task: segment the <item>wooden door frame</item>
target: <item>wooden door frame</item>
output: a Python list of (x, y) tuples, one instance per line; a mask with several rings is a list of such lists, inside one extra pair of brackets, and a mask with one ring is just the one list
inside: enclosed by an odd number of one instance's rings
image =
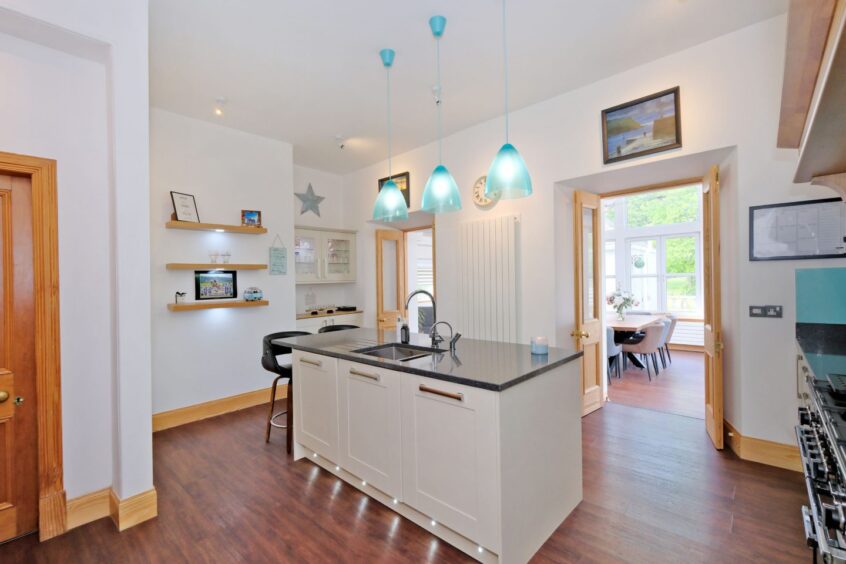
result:
[(37, 433), (38, 484), (39, 505), (38, 510), (39, 539), (43, 541), (66, 532), (66, 495), (63, 484), (60, 354), (58, 240), (56, 160), (0, 152), (0, 173), (30, 178), (32, 194), (33, 264), (35, 313), (36, 407)]
[[(402, 250), (403, 264), (397, 267), (402, 269), (400, 279), (403, 293), (407, 292), (407, 270), (408, 270), (406, 249), (408, 233), (418, 231), (427, 230), (431, 229), (432, 233), (432, 258), (433, 280), (433, 294), (437, 299), (437, 278), (436, 255), (436, 227), (433, 225), (423, 226), (413, 228), (397, 230), (402, 232), (401, 244), (403, 248)], [(383, 229), (376, 229), (376, 268), (377, 304), (376, 319), (378, 328), (379, 318), (378, 311), (380, 302), (383, 298), (382, 265), (379, 259), (380, 254), (379, 249), (380, 241), (379, 231), (387, 231)], [(403, 316), (407, 317), (408, 313), (404, 303), (405, 297), (404, 295), (399, 299), (403, 302), (399, 308)]]

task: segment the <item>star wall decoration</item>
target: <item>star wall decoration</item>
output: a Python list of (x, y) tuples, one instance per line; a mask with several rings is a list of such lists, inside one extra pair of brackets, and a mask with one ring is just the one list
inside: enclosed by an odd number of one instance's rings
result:
[(316, 195), (310, 183), (309, 182), (306, 192), (302, 193), (294, 193), (302, 203), (301, 214), (302, 215), (309, 211), (314, 212), (319, 218), (320, 216), (319, 204), (326, 198), (321, 196)]

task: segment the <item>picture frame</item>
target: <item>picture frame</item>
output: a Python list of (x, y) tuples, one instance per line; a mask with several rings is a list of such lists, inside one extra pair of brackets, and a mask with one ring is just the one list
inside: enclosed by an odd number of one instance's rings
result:
[(195, 273), (195, 300), (199, 301), (223, 299), (234, 299), (238, 297), (237, 284), (237, 271), (233, 270), (197, 270)]
[(606, 109), (601, 111), (603, 154), (604, 165), (678, 148), (682, 146), (680, 106), (680, 88), (677, 86)]
[(200, 219), (198, 214), (196, 202), (194, 195), (172, 191), (170, 192), (174, 211), (174, 220), (200, 223)]
[(389, 177), (379, 179), (377, 193), (381, 190), (383, 186), (389, 179), (393, 179), (403, 195), (407, 206), (410, 208), (410, 172), (402, 172), (404, 173), (395, 174)]
[(846, 206), (840, 197), (829, 198), (770, 204), (749, 207), (749, 261), (803, 260), (840, 258), (846, 258)]
[(241, 226), (258, 227), (262, 227), (262, 212), (258, 210), (241, 210)]

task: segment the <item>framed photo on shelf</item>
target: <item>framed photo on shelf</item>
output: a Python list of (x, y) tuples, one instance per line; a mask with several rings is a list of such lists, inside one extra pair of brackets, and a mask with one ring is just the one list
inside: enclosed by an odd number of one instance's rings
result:
[(198, 301), (220, 299), (234, 299), (238, 296), (237, 289), (237, 271), (231, 270), (204, 270), (200, 271), (195, 271), (195, 299)]
[(258, 227), (262, 227), (261, 215), (261, 211), (253, 210), (241, 210), (241, 222), (242, 226)]
[(183, 221), (200, 223), (195, 199), (193, 195), (170, 191), (174, 210), (174, 216), (177, 221)]
[(392, 179), (400, 190), (404, 197), (407, 206), (410, 208), (410, 173), (407, 172), (402, 173), (379, 179), (377, 194), (382, 188), (385, 183), (390, 179)]
[(603, 162), (607, 164), (682, 147), (681, 133), (679, 87), (672, 88), (603, 110), (602, 116)]

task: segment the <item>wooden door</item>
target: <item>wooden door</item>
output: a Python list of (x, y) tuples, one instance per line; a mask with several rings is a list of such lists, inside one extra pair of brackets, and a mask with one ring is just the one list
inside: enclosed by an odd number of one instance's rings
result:
[(376, 230), (376, 271), (377, 311), (377, 329), (388, 329), (395, 328), (397, 318), (404, 315), (405, 295), (405, 271), (406, 270), (404, 232), (396, 230)]
[(720, 246), (719, 185), (719, 168), (713, 165), (703, 180), (702, 221), (703, 250), (704, 325), (705, 377), (705, 418), (707, 431), (717, 449), (722, 449), (724, 445), (723, 426), (723, 346), (721, 330)]
[(604, 400), (602, 389), (602, 328), (601, 315), (603, 310), (600, 280), (600, 199), (598, 195), (586, 192), (578, 191), (574, 193), (574, 217), (575, 329), (571, 334), (574, 338), (577, 349), (583, 351), (582, 368), (582, 413), (585, 415), (603, 406)]
[(338, 366), (340, 437), (340, 466), (365, 481), (371, 486), (394, 498), (402, 499), (402, 478), (401, 399), (400, 386), (403, 374), (366, 365), (340, 360)]
[(35, 331), (32, 210), (32, 196), (31, 183), (29, 177), (0, 176), (0, 542), (37, 530), (38, 522), (38, 483), (35, 384)]

